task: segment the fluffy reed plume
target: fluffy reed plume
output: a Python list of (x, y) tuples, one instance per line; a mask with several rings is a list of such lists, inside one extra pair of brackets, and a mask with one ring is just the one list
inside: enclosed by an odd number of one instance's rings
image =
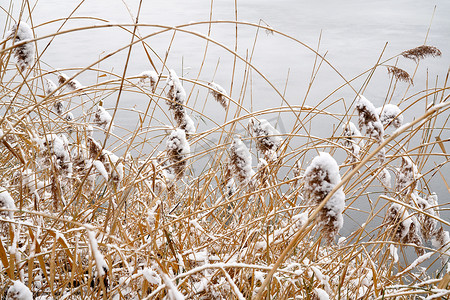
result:
[(188, 116), (186, 112), (184, 109), (180, 112), (175, 112), (174, 116), (177, 126), (185, 131), (187, 136), (188, 136), (195, 133), (196, 131), (195, 125), (193, 121), (189, 115)]
[(420, 175), (416, 166), (409, 157), (402, 156), (402, 161), (401, 165), (399, 169), (397, 169), (398, 173), (396, 181), (396, 185), (395, 190), (397, 192), (401, 192), (404, 194), (408, 194), (414, 190), (416, 185), (416, 181), (419, 175)]
[(450, 236), (449, 232), (444, 230), (442, 226), (435, 232), (433, 239), (432, 240), (432, 245), (442, 253), (443, 253), (442, 258), (443, 263), (446, 265), (446, 270), (447, 274), (450, 273)]
[(373, 104), (362, 95), (358, 95), (358, 98), (356, 103), (356, 107), (359, 117), (358, 123), (360, 131), (365, 127), (366, 132), (369, 136), (373, 138), (380, 144), (383, 140), (384, 130), (378, 114)]
[(186, 93), (175, 71), (171, 69), (169, 72), (169, 75), (167, 79), (166, 84), (169, 88), (167, 96), (169, 100), (165, 102), (173, 112), (175, 121), (178, 127), (184, 130), (187, 135), (196, 133), (195, 127), (194, 123), (191, 118), (187, 114), (185, 109), (184, 104), (186, 100)]
[(154, 91), (155, 91), (159, 76), (158, 75), (155, 71), (144, 71), (137, 76), (140, 77), (141, 77), (138, 83), (139, 85), (144, 86), (147, 78), (148, 80), (149, 78), (151, 90)]
[[(34, 43), (29, 42), (22, 45), (13, 48), (13, 54), (17, 61), (18, 66), (22, 72), (27, 68), (33, 65), (34, 61), (35, 50)], [(29, 26), (24, 22), (19, 22), (19, 24), (14, 24), (10, 30), (7, 38), (14, 38), (13, 44), (33, 39), (33, 32)]]
[(77, 80), (75, 79), (69, 80), (70, 77), (63, 73), (60, 73), (58, 76), (58, 82), (60, 86), (64, 84), (68, 89), (72, 91), (82, 89), (83, 87), (81, 83)]
[(395, 66), (388, 66), (387, 68), (388, 74), (391, 74), (396, 80), (401, 81), (402, 81), (413, 84), (413, 81), (409, 74), (405, 71)]
[(237, 180), (240, 186), (243, 187), (252, 182), (252, 177), (256, 174), (252, 168), (252, 158), (250, 153), (248, 149), (239, 137), (235, 137), (233, 141), (230, 148), (230, 159), (231, 171), (234, 176)]
[(380, 107), (376, 108), (377, 114), (379, 115), (380, 119), (380, 120), (384, 126), (388, 126), (392, 124), (395, 128), (400, 128), (403, 124), (403, 116), (400, 109), (397, 105), (391, 104), (386, 104), (382, 107)]
[(349, 159), (350, 163), (355, 163), (358, 161), (361, 148), (361, 138), (360, 138), (362, 135), (353, 122), (348, 122), (347, 124), (343, 126), (343, 135), (344, 139), (343, 144), (346, 148), (347, 147), (350, 152)]
[[(311, 205), (319, 205), (322, 201), (341, 180), (339, 172), (339, 167), (334, 159), (327, 153), (322, 152), (314, 158), (306, 170), (304, 176), (303, 194), (305, 199)], [(318, 216), (322, 233), (327, 243), (331, 244), (333, 241), (335, 236), (343, 226), (343, 218), (342, 213), (345, 203), (345, 195), (341, 187), (340, 189), (335, 192), (322, 209)]]
[(45, 93), (48, 95), (54, 92), (57, 88), (56, 84), (51, 80), (47, 79), (46, 78), (46, 82)]
[(229, 102), (228, 104), (228, 99), (225, 97), (228, 97), (226, 90), (221, 86), (214, 82), (210, 82), (208, 85), (211, 87), (210, 92), (216, 101), (225, 109), (227, 109)]
[(89, 153), (87, 154), (84, 149), (80, 149), (79, 153), (76, 159), (77, 165), (84, 169), (88, 169), (92, 163), (98, 172), (104, 177), (106, 181), (110, 181), (116, 186), (123, 180), (124, 174), (124, 170), (123, 159), (111, 152), (102, 148), (102, 147), (95, 139), (91, 137), (87, 137), (87, 149)]
[(378, 176), (378, 178), (383, 185), (384, 187), (389, 189), (392, 187), (391, 180), (391, 176), (389, 172), (386, 168), (383, 168), (380, 172)]
[(112, 116), (105, 110), (103, 106), (99, 105), (96, 112), (95, 113), (93, 122), (104, 129), (105, 130), (109, 130), (112, 132), (114, 128), (114, 124), (112, 121)]
[(425, 240), (431, 240), (436, 235), (438, 228), (438, 223), (436, 219), (429, 216), (429, 215), (438, 217), (439, 215), (435, 208), (437, 205), (437, 195), (429, 195), (426, 200), (414, 193), (411, 194), (413, 204), (424, 212), (428, 214), (428, 215), (421, 213), (417, 213), (417, 219), (421, 227), (421, 232)]
[(401, 53), (403, 57), (414, 60), (414, 61), (418, 62), (419, 60), (424, 58), (428, 56), (436, 57), (442, 55), (441, 51), (437, 48), (433, 46), (422, 45), (415, 48), (408, 50), (405, 51)]
[(263, 119), (258, 120), (252, 117), (248, 123), (248, 128), (251, 134), (255, 139), (256, 144), (258, 148), (263, 154), (267, 161), (272, 161), (276, 160), (278, 156), (276, 152), (280, 146), (282, 141), (280, 134), (267, 120)]
[(56, 166), (65, 176), (70, 177), (73, 171), (73, 167), (70, 154), (69, 147), (69, 143), (67, 137), (64, 135), (49, 134), (42, 138), (37, 141), (39, 145), (45, 160), (44, 165), (49, 163), (49, 159), (51, 160), (52, 157), (55, 157)]
[(425, 250), (421, 248), (423, 245), (417, 220), (414, 216), (410, 216), (404, 207), (396, 203), (391, 204), (386, 213), (385, 220), (386, 224), (390, 226), (394, 231), (393, 239), (394, 241), (406, 244), (411, 243), (416, 245), (415, 249), (418, 255), (423, 255)]
[(15, 280), (14, 282), (13, 280), (13, 285), (9, 287), (9, 288), (6, 295), (6, 300), (33, 300), (33, 295), (29, 288), (19, 280)]
[(169, 69), (169, 75), (166, 81), (166, 84), (169, 88), (167, 95), (169, 101), (165, 101), (169, 107), (169, 109), (171, 109), (175, 111), (184, 109), (183, 104), (185, 103), (186, 99), (186, 93), (183, 86), (182, 85), (180, 80), (176, 73), (173, 69)]
[(183, 178), (186, 169), (187, 161), (187, 157), (190, 152), (190, 147), (186, 139), (186, 135), (184, 130), (177, 128), (171, 132), (166, 144), (167, 154), (171, 167), (175, 176), (177, 180)]
[[(54, 92), (57, 88), (56, 84), (52, 81), (48, 79), (46, 79), (46, 84), (45, 91), (46, 95), (48, 95)], [(58, 100), (53, 103), (53, 107), (58, 115), (62, 115), (64, 111), (63, 104), (61, 101)], [(57, 96), (59, 93), (59, 91), (54, 94), (53, 95), (53, 96)]]

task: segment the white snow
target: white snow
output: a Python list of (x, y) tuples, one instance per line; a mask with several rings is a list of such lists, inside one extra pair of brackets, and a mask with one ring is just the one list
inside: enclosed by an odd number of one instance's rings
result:
[[(46, 84), (45, 93), (48, 95), (54, 92), (57, 88), (56, 84), (51, 80), (47, 79), (46, 80)], [(53, 95), (56, 96), (56, 95), (57, 94)]]
[(97, 160), (94, 160), (92, 163), (99, 173), (103, 176), (106, 181), (108, 181), (108, 173), (104, 165), (101, 161)]
[(375, 138), (379, 142), (383, 141), (384, 130), (383, 126), (380, 120), (379, 116), (375, 107), (371, 102), (362, 95), (358, 95), (356, 103), (356, 107), (359, 115), (358, 125), (361, 130), (365, 126), (366, 132), (369, 136)]
[(248, 126), (249, 130), (253, 137), (255, 137), (259, 148), (263, 151), (271, 150), (276, 151), (281, 144), (282, 140), (279, 131), (274, 128), (267, 120), (263, 119), (257, 119), (253, 117), (248, 121)]
[[(29, 67), (33, 64), (35, 51), (34, 43), (30, 42), (24, 44), (20, 46), (16, 46), (13, 50), (13, 56), (17, 59), (17, 63), (22, 71)], [(22, 21), (21, 22), (14, 24), (7, 35), (9, 39), (10, 38), (14, 38), (14, 44), (17, 43), (33, 39), (33, 32), (29, 26), (29, 25)]]
[(195, 124), (194, 122), (189, 115), (186, 114), (188, 113), (184, 113), (182, 119), (182, 123), (181, 121), (180, 127), (184, 129), (185, 130), (187, 134), (194, 134), (196, 131)]
[(149, 70), (151, 71), (145, 71), (139, 74), (138, 76), (141, 77), (138, 84), (142, 86), (144, 86), (146, 79), (149, 79), (150, 81), (150, 85), (153, 91), (156, 88), (156, 84), (158, 80), (158, 75), (155, 71)]
[(391, 188), (391, 176), (389, 172), (386, 168), (383, 168), (380, 172), (378, 176), (379, 179), (382, 184), (387, 188)]
[(399, 192), (410, 186), (416, 181), (419, 176), (420, 175), (417, 167), (416, 164), (414, 164), (410, 158), (406, 156), (402, 156), (402, 162), (401, 166), (398, 170), (398, 174), (396, 182), (396, 191)]
[(110, 123), (111, 125), (110, 131), (113, 131), (114, 126), (115, 125), (111, 124), (112, 120), (112, 116), (107, 112), (103, 106), (98, 106), (97, 110), (94, 117), (94, 123), (95, 123), (100, 126), (104, 129), (106, 130), (110, 127)]
[[(58, 76), (58, 81), (60, 86), (64, 84), (65, 84), (65, 87), (72, 91), (80, 89), (84, 88), (83, 87), (83, 86), (79, 81), (75, 79), (70, 80), (69, 81), (70, 77), (63, 73), (60, 73)], [(64, 83), (68, 82), (67, 83), (67, 84)]]
[(329, 296), (323, 289), (319, 288), (315, 288), (314, 291), (315, 294), (319, 300), (328, 300), (330, 299)]
[(9, 287), (6, 298), (8, 300), (33, 300), (33, 296), (31, 291), (28, 288), (28, 287), (18, 280), (12, 282), (15, 283), (10, 287)]
[[(14, 200), (9, 193), (5, 188), (0, 186), (0, 208), (12, 209), (16, 209), (16, 207), (14, 201)], [(14, 214), (13, 213), (12, 211), (9, 211), (5, 213), (10, 217), (8, 218), (12, 219)]]
[[(327, 153), (321, 152), (314, 158), (306, 170), (304, 176), (304, 181), (305, 183), (303, 188), (305, 197), (312, 204), (318, 205), (323, 199), (341, 180), (339, 172), (339, 167), (333, 157)], [(324, 206), (327, 212), (327, 215), (336, 218), (333, 225), (338, 231), (342, 228), (343, 224), (342, 212), (345, 205), (345, 195), (341, 187), (332, 196)]]
[(244, 185), (250, 182), (251, 179), (255, 173), (252, 169), (252, 158), (250, 153), (248, 149), (245, 145), (240, 138), (235, 138), (232, 143), (230, 150), (231, 154), (231, 161), (233, 165), (233, 169), (236, 176), (238, 180), (239, 184)]
[(166, 145), (167, 149), (171, 150), (175, 150), (179, 153), (177, 154), (186, 155), (190, 153), (190, 148), (189, 144), (186, 139), (186, 135), (184, 130), (178, 128), (174, 130), (173, 130), (170, 135), (166, 143)]
[(218, 84), (214, 82), (211, 82), (208, 84), (211, 88), (210, 93), (212, 94), (216, 101), (220, 103), (225, 110), (227, 108), (229, 103), (227, 98), (225, 98), (229, 96), (228, 95), (226, 91), (223, 87)]
[(398, 277), (408, 272), (414, 268), (418, 265), (430, 258), (434, 253), (432, 252), (428, 252), (420, 256), (414, 261), (406, 268), (402, 271), (396, 274), (396, 277)]
[(391, 243), (389, 248), (390, 252), (390, 256), (394, 259), (393, 260), (394, 263), (398, 262), (399, 257), (398, 256), (398, 249), (392, 244)]
[(85, 225), (88, 235), (91, 247), (91, 250), (95, 260), (97, 266), (97, 270), (99, 274), (100, 277), (105, 275), (108, 270), (108, 266), (105, 260), (103, 255), (101, 253), (98, 248), (98, 244), (97, 240), (95, 236), (95, 232), (91, 230), (91, 226), (87, 226)]
[(161, 285), (161, 279), (159, 275), (153, 270), (146, 267), (141, 271), (139, 271), (150, 284), (153, 284), (158, 286)]
[[(186, 99), (186, 93), (183, 87), (179, 78), (176, 73), (173, 69), (169, 69), (169, 75), (166, 81), (166, 85), (169, 87), (168, 96), (169, 99), (179, 104), (184, 104)], [(175, 104), (169, 101), (166, 103), (172, 108)]]
[(376, 108), (377, 114), (379, 115), (380, 119), (380, 120), (384, 126), (391, 124), (396, 128), (398, 128), (402, 126), (403, 122), (403, 116), (400, 109), (397, 105), (391, 104), (386, 104), (382, 107), (380, 107)]
[(161, 271), (161, 276), (168, 291), (168, 298), (171, 300), (183, 300), (185, 299), (184, 295), (180, 292), (178, 290), (170, 278), (166, 274)]

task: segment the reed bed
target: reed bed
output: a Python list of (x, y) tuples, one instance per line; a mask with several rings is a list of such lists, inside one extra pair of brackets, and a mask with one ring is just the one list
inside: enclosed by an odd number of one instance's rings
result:
[[(424, 44), (389, 58), (381, 56), (376, 64), (353, 79), (347, 80), (314, 106), (287, 99), (250, 59), (210, 37), (191, 30), (192, 23), (175, 27), (144, 24), (103, 24), (59, 31), (44, 37), (34, 35), (31, 10), (24, 9), (29, 18), (8, 15), (0, 49), (0, 153), (0, 297), (8, 299), (392, 299), (448, 299), (450, 277), (450, 246), (447, 193), (439, 196), (430, 188), (430, 182), (439, 182), (449, 190), (449, 94), (448, 75), (442, 82), (399, 100), (392, 99), (397, 86), (423, 85), (395, 64), (401, 58), (413, 68), (426, 59), (439, 59), (442, 50)], [(244, 87), (250, 83), (248, 71), (240, 82), (231, 74), (231, 89), (209, 78), (205, 80), (194, 75), (184, 76), (165, 62), (164, 53), (152, 53), (149, 36), (181, 32), (222, 47), (255, 76), (262, 78), (278, 95), (279, 106), (256, 111), (250, 109)], [(130, 43), (86, 66), (72, 69), (52, 69), (40, 58), (45, 49), (36, 49), (36, 41), (47, 41), (79, 31), (116, 27), (130, 34)], [(262, 22), (209, 21), (200, 23), (212, 25), (229, 24), (263, 30), (293, 41), (316, 55), (315, 74), (321, 64), (333, 65), (316, 50)], [(391, 80), (384, 103), (378, 108), (363, 95), (373, 73), (382, 69)], [(127, 64), (132, 47), (143, 47), (149, 56), (141, 58), (154, 67), (139, 74), (127, 74)], [(103, 60), (122, 52), (128, 53), (122, 74), (99, 68)], [(119, 98), (142, 95), (149, 101), (146, 110), (118, 106)], [(317, 120), (333, 129), (328, 136), (316, 136), (312, 129)], [(223, 112), (224, 122), (214, 119), (204, 107), (205, 102), (214, 104), (217, 111)], [(97, 82), (82, 82), (81, 77), (87, 73), (96, 74)], [(154, 27), (155, 33), (141, 37), (138, 28)], [(345, 99), (338, 97), (340, 90), (351, 87), (353, 94)], [(294, 120), (284, 132), (277, 126), (282, 119)], [(119, 116), (126, 113), (134, 115), (127, 124), (119, 122)], [(367, 78), (362, 86), (357, 86), (356, 78)], [(344, 230), (353, 223), (354, 230)]]

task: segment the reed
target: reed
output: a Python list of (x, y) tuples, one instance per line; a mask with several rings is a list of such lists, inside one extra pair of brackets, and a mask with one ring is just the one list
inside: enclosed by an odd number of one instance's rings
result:
[[(58, 31), (45, 37), (35, 36), (33, 30), (44, 24), (34, 24), (31, 7), (27, 13), (32, 27), (23, 21), (6, 29), (1, 43), (0, 98), (0, 297), (8, 299), (406, 299), (449, 297), (450, 247), (447, 194), (437, 196), (432, 188), (435, 183), (448, 187), (449, 86), (447, 80), (434, 83), (414, 81), (415, 87), (423, 86), (423, 90), (397, 100), (391, 97), (399, 87), (412, 85), (413, 77), (395, 66), (399, 59), (410, 58), (419, 64), (425, 56), (439, 57), (442, 51), (430, 46), (421, 46), (387, 58), (380, 55), (377, 64), (337, 87), (313, 106), (300, 105), (259, 70), (250, 57), (196, 30), (195, 25), (222, 26), (231, 25), (267, 31), (273, 37), (288, 39), (315, 55), (316, 60), (334, 67), (319, 51), (263, 22), (209, 21), (170, 26), (146, 24), (98, 24)], [(203, 72), (197, 74), (177, 73), (167, 59), (171, 45), (164, 54), (151, 49), (150, 37), (171, 34), (173, 43), (181, 33), (206, 41), (205, 54), (210, 43), (223, 48), (234, 63), (229, 75), (231, 86), (224, 88)], [(87, 34), (94, 28), (99, 31), (113, 28), (130, 35), (130, 42), (82, 67), (53, 69), (53, 62), (42, 59), (41, 41), (81, 32)], [(392, 82), (379, 108), (363, 95), (374, 71), (387, 67), (389, 73), (384, 75)], [(278, 106), (252, 111), (253, 97), (245, 92), (255, 78), (260, 79), (275, 95)], [(153, 67), (131, 75), (126, 72), (133, 47), (144, 49), (142, 60)], [(123, 52), (128, 53), (123, 74), (101, 68), (104, 61)], [(147, 100), (141, 107), (128, 107), (126, 101), (134, 96)], [(318, 136), (316, 126), (331, 128), (328, 135)], [(17, 17), (11, 11), (5, 24), (14, 24)], [(358, 87), (357, 78), (368, 76), (363, 87)], [(155, 30), (147, 36), (140, 33), (143, 28)], [(241, 61), (244, 65), (243, 76), (237, 76)], [(308, 86), (318, 83), (312, 75)]]

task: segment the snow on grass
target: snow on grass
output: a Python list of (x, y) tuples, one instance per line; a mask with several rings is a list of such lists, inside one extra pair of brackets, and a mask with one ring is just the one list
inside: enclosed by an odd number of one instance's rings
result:
[[(0, 208), (11, 209), (16, 209), (16, 207), (14, 201), (14, 200), (9, 193), (4, 187), (0, 187)], [(7, 211), (9, 212), (1, 212), (0, 215), (2, 214), (6, 214), (11, 219), (13, 218), (14, 214), (12, 211)]]

